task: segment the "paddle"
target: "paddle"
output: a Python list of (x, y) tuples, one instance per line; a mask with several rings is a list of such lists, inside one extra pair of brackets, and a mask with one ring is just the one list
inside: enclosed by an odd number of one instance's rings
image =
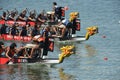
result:
[(30, 13), (30, 12), (27, 7), (26, 10), (28, 13), (29, 15)]
[(7, 64), (13, 64), (13, 60), (12, 62), (13, 59), (9, 59), (6, 63)]

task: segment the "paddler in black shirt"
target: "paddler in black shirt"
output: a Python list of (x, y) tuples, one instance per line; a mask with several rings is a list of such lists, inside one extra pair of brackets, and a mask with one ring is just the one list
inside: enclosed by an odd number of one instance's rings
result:
[(8, 15), (9, 13), (7, 20), (10, 20), (15, 21), (15, 17), (18, 13), (19, 12), (15, 9), (16, 10), (8, 11), (7, 9)]
[(43, 12), (41, 13), (37, 16), (36, 22), (38, 26), (39, 24), (40, 26), (46, 22), (46, 17), (44, 16), (44, 12)]
[(1, 20), (6, 20), (7, 13), (4, 11), (3, 10), (3, 15), (1, 16)]
[(15, 14), (13, 13), (12, 12), (10, 16), (8, 16), (7, 20), (10, 20), (15, 21)]
[(31, 10), (30, 15), (27, 20), (29, 22), (30, 21), (35, 22), (36, 20), (35, 16), (36, 18), (36, 15), (35, 10), (33, 13)]
[(26, 21), (26, 17), (25, 19), (26, 16), (26, 12), (27, 13), (26, 9), (24, 10), (23, 10), (17, 18), (16, 21)]
[(19, 33), (19, 31), (17, 27), (19, 26), (18, 23), (15, 23), (10, 31), (10, 35), (17, 36)]

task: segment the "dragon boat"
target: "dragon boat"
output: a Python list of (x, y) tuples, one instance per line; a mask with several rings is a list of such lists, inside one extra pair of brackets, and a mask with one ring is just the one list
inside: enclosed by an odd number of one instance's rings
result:
[[(60, 48), (61, 52), (62, 53), (57, 55), (60, 57), (56, 58), (47, 58), (43, 59), (39, 57), (37, 58), (31, 58), (25, 57), (21, 58), (15, 57), (10, 60), (8, 58), (4, 56), (0, 56), (0, 65), (11, 64), (27, 63), (35, 63), (42, 64), (40, 63), (47, 64), (59, 64), (63, 62), (65, 58), (70, 56), (71, 55), (75, 53), (73, 52), (74, 46), (72, 45), (70, 46), (64, 46)], [(24, 46), (27, 48), (31, 48), (36, 45), (34, 44), (28, 44)]]

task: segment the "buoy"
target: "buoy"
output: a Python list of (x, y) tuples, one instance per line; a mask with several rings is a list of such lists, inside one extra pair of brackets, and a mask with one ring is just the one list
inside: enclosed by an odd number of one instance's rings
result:
[(106, 57), (104, 57), (104, 60), (108, 60), (108, 58)]
[(101, 37), (106, 38), (105, 34), (104, 36)]

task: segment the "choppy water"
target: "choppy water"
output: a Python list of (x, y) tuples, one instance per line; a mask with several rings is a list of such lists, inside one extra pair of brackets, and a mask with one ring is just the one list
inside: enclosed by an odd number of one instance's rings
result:
[[(12, 65), (0, 65), (0, 80), (120, 80), (120, 53), (119, 55), (120, 49), (120, 35), (119, 37), (120, 31), (120, 24), (118, 23), (120, 19), (120, 0), (76, 0), (78, 1), (73, 0), (0, 0), (0, 7), (2, 7), (4, 11), (5, 10), (9, 9), (11, 10), (15, 8), (21, 11), (22, 9), (27, 8), (32, 9), (36, 9), (37, 11), (38, 12), (44, 9), (47, 11), (51, 10), (52, 4), (53, 1), (55, 1), (60, 5), (64, 6), (68, 5), (69, 9), (66, 13), (66, 15), (67, 19), (69, 17), (67, 14), (68, 14), (72, 11), (78, 11), (80, 12), (81, 24), (81, 31), (76, 34), (80, 35), (84, 35), (86, 31), (85, 30), (86, 27), (95, 25), (99, 27), (99, 34), (96, 35), (91, 37), (88, 41), (81, 43), (76, 43), (76, 54), (71, 56), (70, 57), (65, 59), (65, 61), (61, 64), (54, 65), (50, 66), (49, 65), (33, 64)], [(58, 53), (60, 53), (59, 48), (59, 46), (56, 46), (54, 52), (49, 54), (50, 57), (57, 57)], [(108, 60), (104, 60), (104, 58), (108, 58)], [(2, 10), (0, 10), (0, 13), (2, 13)], [(106, 36), (105, 38), (103, 37)]]

